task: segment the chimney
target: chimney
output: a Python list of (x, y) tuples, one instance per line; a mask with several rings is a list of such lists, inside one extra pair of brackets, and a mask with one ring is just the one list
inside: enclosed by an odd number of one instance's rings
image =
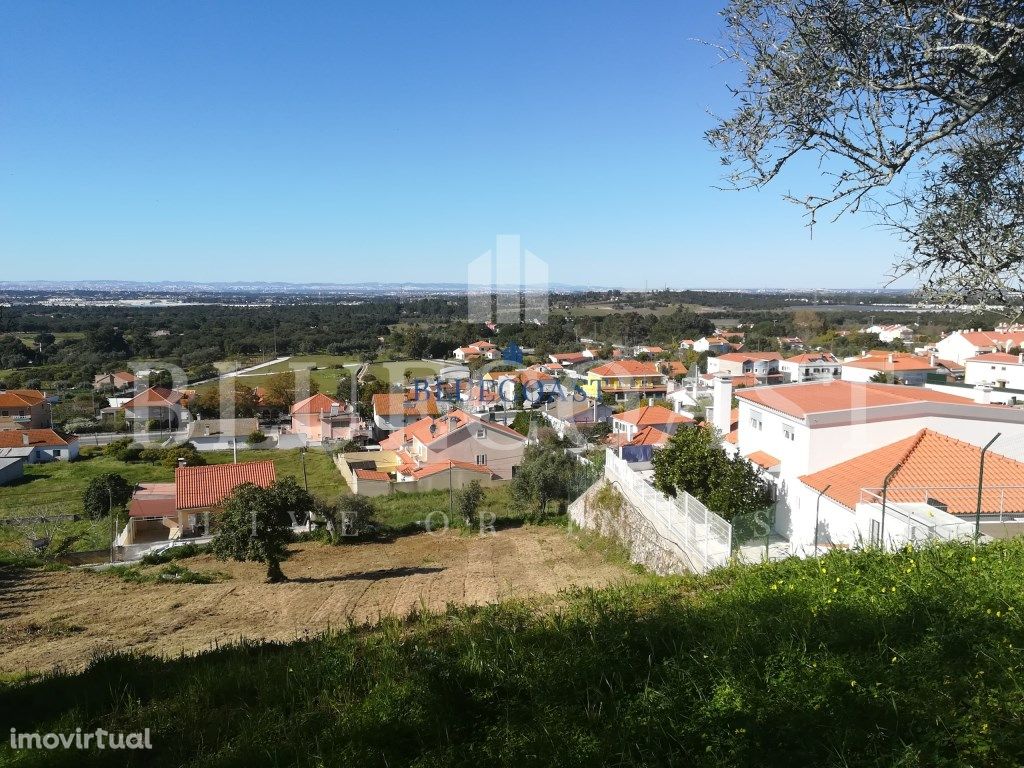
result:
[(991, 387), (984, 385), (977, 385), (975, 388), (975, 403), (980, 404), (990, 404), (991, 400)]
[(1023, 365), (1024, 365), (1024, 352), (1018, 354), (1018, 364)]
[(888, 356), (888, 361), (890, 364), (894, 363), (894, 354), (890, 352)]
[(733, 388), (731, 378), (716, 377), (713, 384), (712, 405), (712, 424), (724, 436), (731, 431), (731, 406)]
[(649, 397), (648, 400), (648, 405), (649, 407), (654, 405), (654, 399), (653, 397)]
[(938, 358), (936, 352), (931, 352), (929, 358), (930, 365), (934, 368), (937, 364)]
[(186, 467), (187, 463), (186, 459), (180, 456), (177, 460), (177, 466), (180, 467)]
[(26, 447), (30, 445), (30, 437), (28, 432), (22, 433), (22, 444)]

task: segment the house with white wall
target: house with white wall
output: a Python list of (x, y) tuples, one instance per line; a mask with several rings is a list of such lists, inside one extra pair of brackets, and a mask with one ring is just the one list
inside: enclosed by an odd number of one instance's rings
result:
[(1009, 352), (1024, 346), (1024, 330), (1011, 327), (1005, 329), (989, 331), (976, 329), (954, 331), (934, 345), (940, 358), (963, 364), (970, 358), (993, 352)]
[[(794, 552), (805, 554), (814, 543), (814, 507), (799, 490), (802, 476), (813, 474), (910, 437), (926, 428), (977, 447), (985, 444), (998, 432), (1008, 438), (1003, 445), (1024, 444), (1024, 411), (1000, 405), (980, 404), (970, 399), (919, 387), (840, 381), (743, 389), (734, 392), (739, 404), (736, 449), (741, 456), (757, 455), (771, 459), (757, 463), (768, 466), (779, 491), (775, 530), (789, 539)], [(714, 423), (719, 426), (718, 407), (725, 408), (733, 394), (725, 381), (715, 390)]]
[(986, 385), (996, 388), (1024, 390), (1024, 353), (1012, 354), (995, 352), (985, 354), (970, 358), (965, 362), (965, 384)]
[(79, 438), (74, 435), (68, 435), (50, 428), (40, 429), (0, 430), (0, 450), (12, 452), (24, 459), (29, 464), (57, 461), (71, 461), (79, 456)]
[(732, 350), (732, 345), (726, 338), (719, 336), (712, 336), (710, 337), (703, 337), (693, 342), (692, 349), (699, 353), (704, 352), (708, 352), (716, 354), (722, 354)]
[(781, 381), (780, 369), (781, 355), (776, 352), (730, 352), (714, 357), (709, 357), (707, 361), (707, 373), (712, 374), (725, 374), (731, 376), (740, 376), (747, 375), (755, 377), (758, 383), (777, 383)]
[(837, 379), (841, 377), (842, 369), (840, 361), (829, 352), (812, 352), (795, 355), (780, 361), (778, 366), (785, 383), (792, 383), (822, 381)]
[(647, 427), (653, 427), (668, 435), (674, 434), (679, 427), (695, 423), (694, 419), (688, 416), (659, 405), (646, 405), (617, 414), (612, 417), (612, 435), (619, 435), (623, 441), (631, 440), (642, 430)]
[(876, 334), (880, 342), (887, 343), (891, 343), (895, 341), (899, 341), (903, 343), (912, 343), (915, 334), (913, 329), (908, 326), (901, 324), (879, 325), (876, 324), (863, 329), (862, 333), (871, 334)]

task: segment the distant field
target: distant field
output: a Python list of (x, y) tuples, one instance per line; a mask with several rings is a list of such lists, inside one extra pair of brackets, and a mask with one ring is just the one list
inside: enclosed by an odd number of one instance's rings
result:
[(612, 314), (622, 314), (634, 312), (641, 314), (651, 314), (659, 316), (671, 314), (680, 308), (699, 313), (703, 312), (720, 311), (722, 308), (709, 307), (696, 304), (673, 304), (666, 307), (660, 307), (656, 309), (625, 307), (617, 303), (602, 302), (569, 308), (568, 314), (576, 316), (604, 316)]
[[(361, 364), (356, 358), (349, 356), (311, 355), (291, 357), (288, 361), (267, 366), (247, 375), (237, 377), (237, 381), (249, 387), (263, 386), (270, 375), (293, 370), (298, 367), (312, 365), (316, 367), (310, 371), (310, 381), (316, 383), (320, 391), (331, 394), (336, 392), (339, 380), (345, 375), (355, 375)], [(420, 360), (405, 360), (390, 362), (382, 361), (369, 364), (368, 373), (380, 380), (389, 382), (412, 379), (436, 374), (442, 365)], [(205, 386), (216, 386), (212, 383)]]

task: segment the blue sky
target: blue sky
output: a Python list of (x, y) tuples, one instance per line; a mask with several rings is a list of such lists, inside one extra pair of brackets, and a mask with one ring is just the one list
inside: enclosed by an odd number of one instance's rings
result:
[(0, 241), (4, 278), (350, 281), (464, 281), (466, 264), (492, 246), (497, 233), (521, 234), (523, 245), (549, 263), (551, 281), (637, 287), (871, 287), (881, 285), (899, 245), (864, 216), (818, 226), (811, 237), (800, 209), (781, 200), (784, 191), (823, 188), (816, 170), (807, 164), (763, 192), (716, 191), (722, 171), (717, 156), (702, 140), (712, 112), (727, 112), (729, 68), (695, 38), (719, 38), (718, 1), (660, 3), (366, 3), (4, 3), (0, 11)]

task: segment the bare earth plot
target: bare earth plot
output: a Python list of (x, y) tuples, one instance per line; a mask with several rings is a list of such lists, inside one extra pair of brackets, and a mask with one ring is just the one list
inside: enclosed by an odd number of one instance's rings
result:
[(478, 537), (451, 532), (403, 537), (389, 543), (371, 543), (333, 547), (315, 543), (293, 544), (291, 558), (282, 565), (291, 582), (277, 585), (263, 584), (265, 568), (257, 564), (220, 562), (206, 555), (180, 562), (193, 570), (225, 572), (231, 578), (215, 584), (130, 584), (113, 575), (86, 571), (0, 573), (0, 673), (8, 675), (57, 667), (80, 668), (97, 653), (121, 649), (163, 654), (192, 653), (241, 639), (289, 640), (354, 623), (373, 622), (386, 615), (404, 616), (414, 610), (443, 610), (447, 604), (482, 604), (506, 598), (552, 594), (569, 586), (596, 587), (635, 577), (633, 570), (582, 547), (561, 528), (526, 527)]

